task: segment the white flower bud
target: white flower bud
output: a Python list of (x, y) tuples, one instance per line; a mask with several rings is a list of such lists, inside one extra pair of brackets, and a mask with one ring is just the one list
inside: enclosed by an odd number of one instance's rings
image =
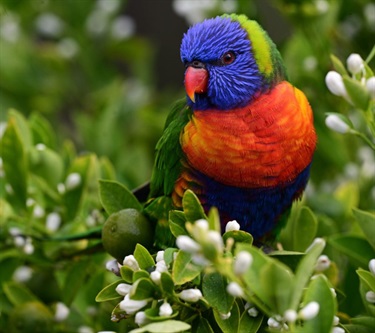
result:
[(342, 76), (337, 72), (333, 71), (329, 71), (326, 76), (325, 79), (326, 84), (331, 93), (338, 96), (343, 96), (341, 97), (347, 96), (346, 88), (345, 88)]
[(187, 302), (189, 302), (194, 303), (199, 301), (203, 296), (200, 290), (198, 289), (188, 289), (181, 291), (178, 295), (178, 297)]
[(257, 317), (259, 313), (258, 309), (255, 307), (250, 307), (247, 311), (247, 312), (249, 315), (249, 316), (253, 317)]
[(159, 311), (159, 316), (162, 317), (168, 317), (172, 315), (173, 311), (172, 307), (171, 306), (168, 302), (165, 302), (160, 306)]
[(331, 114), (326, 117), (325, 122), (326, 126), (332, 130), (339, 133), (343, 134), (347, 133), (350, 129), (349, 125), (346, 123), (339, 117), (337, 115)]
[(132, 285), (124, 283), (119, 283), (121, 284), (117, 285), (116, 289), (115, 289), (118, 294), (122, 296), (126, 296), (130, 291), (132, 287)]
[(253, 261), (253, 258), (251, 254), (245, 251), (242, 251), (238, 253), (234, 261), (234, 273), (238, 275), (244, 274), (249, 268), (251, 265)]
[(120, 271), (119, 269), (119, 265), (116, 259), (112, 259), (114, 260), (107, 261), (106, 264), (106, 269), (111, 272), (112, 272), (117, 275), (118, 275)]
[(80, 174), (78, 173), (72, 173), (68, 175), (66, 180), (65, 182), (66, 190), (72, 190), (78, 187), (82, 182), (82, 178)]
[(87, 326), (80, 326), (78, 329), (78, 333), (94, 333), (94, 331), (91, 327)]
[(317, 260), (317, 262), (315, 268), (316, 271), (320, 272), (324, 271), (329, 268), (331, 263), (329, 257), (325, 255), (321, 255)]
[(352, 74), (356, 74), (360, 72), (363, 68), (363, 60), (359, 54), (353, 53), (354, 54), (350, 54), (350, 55), (347, 59), (347, 65), (348, 69)]
[(60, 182), (57, 186), (57, 189), (58, 193), (62, 195), (63, 194), (67, 191), (66, 190), (65, 184), (61, 183)]
[(231, 314), (231, 312), (226, 313), (225, 314), (223, 313), (219, 313), (220, 317), (222, 320), (226, 320), (230, 318)]
[(201, 246), (191, 238), (190, 237), (185, 235), (182, 235), (177, 237), (176, 242), (177, 247), (181, 249), (181, 250), (189, 253), (194, 254), (201, 250)]
[(20, 228), (16, 227), (10, 227), (8, 231), (11, 236), (14, 237), (22, 235), (22, 232)]
[(129, 298), (129, 294), (127, 294), (124, 299), (124, 300), (120, 302), (119, 307), (129, 315), (134, 314), (139, 310), (147, 305), (148, 301), (146, 300), (132, 300)]
[(365, 297), (367, 302), (371, 303), (375, 303), (375, 293), (372, 291), (368, 291), (367, 293), (366, 291)]
[(15, 236), (13, 239), (13, 241), (15, 245), (15, 246), (20, 248), (25, 246), (26, 242), (26, 241), (25, 237), (21, 236)]
[(64, 303), (60, 302), (59, 301), (56, 305), (55, 316), (54, 315), (55, 321), (60, 322), (65, 320), (68, 316), (70, 312), (70, 310)]
[(156, 257), (156, 262), (158, 262), (162, 260), (164, 260), (164, 251), (158, 251)]
[(25, 245), (23, 247), (23, 252), (28, 255), (30, 255), (34, 253), (34, 245), (32, 243), (32, 239), (29, 237), (27, 237), (25, 241)]
[(331, 333), (344, 333), (346, 332), (343, 328), (339, 327), (333, 327)]
[(209, 225), (207, 220), (204, 219), (200, 219), (196, 221), (193, 226), (197, 229), (203, 232), (205, 232), (209, 230)]
[(214, 245), (216, 249), (218, 252), (222, 252), (224, 248), (223, 238), (219, 232), (212, 230), (211, 230), (207, 232), (206, 238), (209, 243)]
[(241, 287), (238, 283), (234, 282), (230, 282), (227, 286), (226, 289), (229, 294), (235, 297), (243, 297), (244, 295), (244, 293)]
[(35, 205), (33, 211), (33, 217), (37, 218), (41, 218), (45, 215), (45, 211), (44, 211), (43, 207), (39, 206), (40, 205)]
[(148, 321), (148, 320), (144, 311), (140, 311), (136, 313), (135, 318), (135, 323), (140, 326), (145, 325)]
[(366, 82), (366, 87), (369, 93), (372, 98), (375, 98), (375, 76), (368, 78)]
[(316, 244), (323, 244), (325, 248), (326, 243), (324, 239), (322, 238), (318, 238), (320, 237), (316, 238), (315, 238), (310, 246), (306, 249), (306, 253), (310, 251), (312, 247)]
[(58, 213), (54, 212), (51, 213), (46, 216), (46, 229), (50, 231), (50, 232), (54, 232), (58, 230), (60, 226), (61, 222), (61, 217)]
[(156, 271), (160, 272), (160, 273), (168, 271), (168, 268), (164, 260), (163, 260), (156, 262)]
[(267, 322), (268, 326), (271, 328), (277, 329), (281, 329), (281, 325), (280, 322), (278, 322), (275, 318), (271, 317), (270, 317)]
[(160, 284), (161, 274), (162, 273), (156, 270), (150, 273), (150, 277), (153, 282), (158, 285)]
[(130, 268), (134, 271), (138, 271), (140, 269), (137, 261), (134, 256), (135, 255), (129, 255), (124, 258), (123, 263), (124, 266), (128, 266)]
[(375, 259), (371, 259), (369, 262), (369, 270), (375, 277)]
[(333, 325), (336, 326), (339, 324), (339, 317), (338, 316), (334, 316), (333, 321)]
[(197, 265), (199, 266), (203, 266), (204, 267), (210, 265), (211, 262), (207, 259), (201, 254), (197, 253), (199, 254), (194, 254), (192, 257), (192, 262)]
[(225, 229), (225, 232), (234, 231), (240, 230), (240, 224), (235, 220), (227, 222)]
[(334, 288), (330, 288), (332, 294), (336, 299), (337, 296), (336, 292)]
[(320, 306), (318, 302), (313, 301), (309, 303), (304, 307), (304, 308), (299, 311), (299, 316), (301, 319), (308, 320), (312, 319), (318, 315), (319, 311)]
[(31, 268), (28, 266), (19, 266), (15, 271), (13, 274), (13, 279), (18, 282), (22, 282), (21, 283), (29, 281), (31, 279), (33, 272), (32, 268)]
[(40, 143), (35, 146), (36, 150), (41, 151), (45, 150), (46, 148), (45, 144), (41, 143)]
[(296, 311), (292, 309), (289, 309), (285, 311), (284, 316), (285, 320), (290, 323), (294, 323), (297, 319), (298, 315), (297, 317), (297, 313)]
[(35, 203), (35, 200), (31, 198), (27, 198), (26, 202), (26, 206), (28, 207), (32, 207)]

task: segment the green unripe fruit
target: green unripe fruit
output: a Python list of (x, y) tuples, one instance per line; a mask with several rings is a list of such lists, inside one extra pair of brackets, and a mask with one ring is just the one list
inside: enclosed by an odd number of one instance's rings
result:
[(110, 215), (103, 227), (102, 234), (102, 240), (104, 249), (121, 263), (126, 255), (133, 254), (136, 244), (138, 243), (142, 245), (146, 248), (152, 246), (154, 239), (154, 228), (150, 222), (142, 213), (135, 209), (129, 208), (130, 209), (125, 209)]

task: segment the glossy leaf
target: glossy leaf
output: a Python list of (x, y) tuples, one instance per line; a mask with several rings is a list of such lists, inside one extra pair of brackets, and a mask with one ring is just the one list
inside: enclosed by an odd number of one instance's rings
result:
[(231, 313), (230, 317), (226, 319), (222, 319), (219, 312), (216, 310), (214, 310), (214, 316), (216, 320), (216, 321), (223, 333), (234, 333), (238, 332), (239, 325), (240, 321), (240, 317), (239, 308), (236, 302), (235, 302), (230, 312), (232, 312)]
[(368, 271), (361, 269), (359, 269), (356, 271), (361, 281), (362, 282), (366, 285), (368, 289), (374, 292), (375, 292), (375, 276), (371, 273)]
[(188, 233), (185, 228), (186, 218), (184, 213), (180, 211), (173, 210), (169, 212), (169, 219), (168, 224), (169, 222), (169, 227), (172, 233), (176, 238), (181, 235), (187, 235)]
[(120, 271), (121, 276), (123, 280), (127, 283), (132, 283), (133, 281), (133, 277), (134, 271), (130, 268), (127, 266), (121, 266)]
[(190, 190), (187, 190), (184, 194), (182, 202), (184, 214), (188, 222), (194, 222), (197, 220), (201, 219), (205, 219), (207, 218), (197, 196)]
[(202, 269), (192, 263), (192, 256), (188, 253), (183, 251), (179, 251), (173, 264), (172, 276), (175, 284), (177, 285), (181, 285), (192, 280), (200, 274), (201, 270)]
[(160, 285), (164, 293), (169, 296), (173, 296), (174, 294), (174, 282), (171, 276), (168, 272), (163, 272), (162, 274), (161, 272)]
[(153, 282), (148, 278), (142, 277), (144, 278), (141, 278), (136, 281), (135, 282), (132, 287), (129, 295), (131, 299), (137, 300), (141, 300), (149, 298), (153, 296), (155, 292), (155, 288)]
[(353, 213), (361, 228), (364, 234), (364, 235), (375, 251), (375, 215), (369, 212), (357, 209), (353, 209)]
[(246, 312), (248, 311), (244, 311), (241, 316), (240, 321), (240, 325), (238, 331), (238, 333), (255, 333), (259, 330), (263, 320), (263, 316), (259, 313), (257, 317), (252, 317)]
[(222, 232), (221, 229), (220, 218), (218, 209), (215, 207), (213, 207), (209, 210), (207, 220), (209, 224), (209, 229), (212, 230), (220, 232)]
[(96, 302), (102, 302), (117, 299), (123, 298), (123, 296), (119, 295), (115, 290), (117, 286), (124, 281), (118, 280), (108, 285), (100, 291), (97, 295), (95, 299)]
[(232, 307), (234, 302), (234, 297), (228, 294), (226, 290), (227, 282), (225, 278), (220, 274), (216, 272), (208, 273), (203, 276), (203, 280), (202, 289), (203, 295), (213, 308), (217, 309), (219, 313), (228, 313)]
[(183, 332), (188, 330), (192, 327), (190, 325), (184, 322), (175, 320), (168, 320), (160, 322), (148, 324), (140, 328), (135, 329), (130, 331), (129, 333), (141, 333), (145, 332), (154, 333), (172, 333)]
[(141, 210), (142, 206), (133, 194), (125, 187), (121, 184), (115, 181), (109, 180), (99, 180), (99, 191), (101, 203), (108, 214), (114, 213), (126, 208), (133, 208), (137, 210)]
[(338, 73), (342, 75), (346, 75), (348, 74), (345, 67), (342, 63), (340, 59), (335, 56), (336, 55), (331, 54), (330, 57), (333, 64), (334, 68)]
[(369, 102), (369, 94), (366, 88), (361, 83), (354, 79), (349, 77), (350, 76), (343, 76), (343, 79), (346, 90), (354, 105), (360, 109), (365, 110), (367, 110)]
[(16, 282), (8, 281), (10, 282), (5, 282), (3, 285), (3, 290), (5, 294), (9, 300), (14, 306), (21, 305), (27, 302), (32, 301), (39, 301), (39, 300), (28, 288), (23, 285)]
[(134, 256), (137, 261), (140, 268), (143, 269), (147, 269), (153, 266), (155, 266), (155, 264), (154, 260), (151, 255), (146, 248), (142, 245), (141, 244), (137, 244), (135, 249), (134, 252)]
[(208, 320), (203, 317), (199, 317), (197, 321), (195, 322), (196, 324), (196, 328), (194, 332), (199, 333), (214, 333), (214, 332)]
[(253, 239), (252, 235), (244, 231), (240, 230), (232, 230), (234, 231), (229, 231), (224, 233), (223, 235), (223, 239), (224, 243), (226, 242), (228, 238), (233, 238), (236, 243), (246, 243), (251, 245), (253, 243)]

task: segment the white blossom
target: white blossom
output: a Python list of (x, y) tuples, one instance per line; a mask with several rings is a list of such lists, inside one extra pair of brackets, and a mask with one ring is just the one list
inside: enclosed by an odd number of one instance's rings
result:
[(168, 268), (164, 260), (161, 260), (156, 263), (156, 271), (160, 272), (160, 273), (168, 271)]
[(334, 316), (333, 321), (333, 325), (336, 326), (339, 324), (339, 317), (338, 316)]
[(146, 300), (134, 300), (130, 299), (129, 294), (127, 294), (124, 299), (124, 300), (120, 302), (120, 308), (128, 314), (134, 314), (139, 310), (147, 305), (148, 301)]
[(178, 295), (178, 297), (185, 301), (193, 303), (197, 302), (203, 297), (202, 292), (198, 289), (188, 289), (181, 291)]
[[(0, 22), (0, 36), (5, 40), (11, 43), (14, 43), (18, 41), (20, 34), (21, 29), (20, 28), (19, 20), (18, 16), (16, 16), (7, 11), (7, 15), (2, 15)], [(0, 137), (1, 139), (1, 134)]]
[(42, 151), (46, 150), (46, 145), (42, 143), (38, 143), (40, 144), (36, 144), (35, 148), (37, 149), (35, 150)]
[(294, 323), (296, 320), (298, 316), (296, 311), (292, 309), (289, 309), (284, 312), (284, 318), (287, 322), (292, 323)]
[(97, 3), (97, 7), (101, 10), (109, 14), (111, 14), (117, 11), (119, 8), (121, 4), (119, 0), (98, 0)]
[(317, 262), (315, 268), (316, 271), (320, 272), (324, 271), (329, 268), (331, 263), (329, 257), (325, 255), (321, 255), (317, 260)]
[(62, 195), (63, 194), (67, 191), (66, 190), (65, 184), (61, 183), (60, 182), (57, 186), (57, 189), (58, 193)]
[(156, 262), (158, 262), (162, 260), (164, 260), (164, 254), (165, 252), (161, 250), (162, 251), (158, 251), (156, 257)]
[(225, 232), (234, 231), (240, 230), (240, 224), (235, 220), (227, 222), (225, 229)]
[(201, 250), (201, 246), (198, 243), (188, 236), (184, 235), (182, 235), (177, 237), (176, 242), (177, 247), (184, 251), (192, 254), (196, 253)]
[(270, 317), (267, 321), (268, 326), (271, 328), (277, 329), (281, 329), (282, 326), (281, 323), (274, 318), (272, 317)]
[(345, 333), (345, 330), (343, 328), (339, 327), (333, 327), (331, 333)]
[(326, 14), (324, 13), (328, 12), (329, 8), (330, 5), (329, 5), (328, 1), (324, 0), (316, 0), (315, 2), (315, 6), (317, 10), (320, 14)]
[(299, 314), (298, 314), (301, 319), (307, 320), (312, 319), (317, 316), (318, 312), (319, 313), (320, 304), (314, 301), (313, 301), (309, 303), (304, 307), (304, 308), (299, 311)]
[(325, 79), (326, 84), (329, 90), (335, 95), (345, 97), (343, 96), (347, 96), (346, 88), (345, 88), (342, 76), (337, 72), (333, 71), (329, 71), (326, 76)]
[(87, 18), (85, 23), (87, 31), (92, 35), (100, 35), (104, 33), (106, 31), (108, 23), (109, 18), (107, 13), (103, 11), (99, 10), (93, 10)]
[(130, 268), (134, 271), (136, 271), (140, 269), (137, 261), (134, 256), (135, 255), (129, 255), (124, 258), (123, 263), (124, 266), (128, 266)]
[(116, 289), (115, 289), (118, 294), (122, 296), (126, 296), (130, 291), (132, 287), (132, 285), (124, 283), (119, 283), (121, 284), (117, 285)]
[(28, 255), (30, 255), (34, 253), (34, 245), (32, 243), (32, 239), (29, 237), (27, 237), (25, 241), (25, 245), (23, 247), (23, 252)]
[(150, 273), (150, 277), (153, 282), (158, 285), (160, 284), (161, 274), (161, 272), (154, 270), (156, 271), (154, 271)]
[(369, 93), (372, 98), (375, 98), (375, 76), (371, 76), (373, 77), (368, 78), (366, 82), (366, 87)]
[(349, 125), (341, 119), (341, 118), (334, 114), (331, 114), (326, 117), (325, 122), (326, 126), (332, 130), (339, 133), (343, 134), (347, 133), (350, 129)]
[(43, 35), (50, 37), (59, 37), (62, 33), (64, 29), (64, 22), (58, 17), (54, 14), (49, 12), (42, 14), (38, 16), (35, 22), (35, 25), (38, 32)]
[(330, 288), (332, 294), (336, 299), (337, 296), (336, 292), (334, 288)]
[(22, 235), (22, 232), (20, 228), (16, 227), (10, 227), (8, 230), (9, 234), (13, 237), (19, 236)]
[(70, 310), (64, 303), (60, 302), (58, 302), (57, 304), (56, 302), (55, 317), (54, 315), (55, 321), (59, 322), (63, 321), (69, 316)]
[(363, 60), (359, 54), (353, 53), (347, 58), (347, 65), (348, 69), (352, 74), (356, 74), (360, 72), (364, 67)]
[(35, 205), (33, 211), (33, 217), (37, 218), (41, 218), (44, 217), (45, 213), (45, 212), (44, 208), (39, 205)]
[(373, 260), (372, 258), (369, 262), (369, 270), (375, 277), (375, 257)]
[(243, 251), (242, 251), (237, 254), (235, 259), (234, 262), (234, 273), (238, 275), (244, 274), (249, 268), (251, 265), (253, 261), (253, 257), (252, 256), (249, 252)]
[(172, 307), (171, 306), (168, 302), (165, 302), (160, 306), (159, 311), (159, 316), (162, 317), (168, 317), (172, 315), (173, 311)]
[(82, 181), (82, 178), (80, 174), (78, 173), (70, 173), (67, 177), (66, 181), (65, 182), (66, 190), (72, 190), (76, 188), (81, 185)]
[(78, 329), (78, 333), (94, 333), (94, 331), (91, 327), (87, 326), (80, 326)]
[(121, 16), (115, 19), (114, 19), (111, 25), (111, 26), (110, 30), (112, 38), (116, 40), (121, 40), (126, 39), (134, 35), (135, 31), (135, 23), (133, 19), (131, 17), (127, 16)]
[(25, 246), (26, 242), (26, 241), (25, 237), (21, 236), (15, 236), (13, 239), (13, 241), (15, 245), (15, 246), (20, 248)]
[(206, 239), (207, 241), (215, 247), (218, 252), (222, 252), (224, 248), (224, 246), (223, 239), (221, 235), (218, 231), (210, 230), (207, 232)]
[(118, 273), (119, 275), (119, 265), (116, 259), (112, 259), (114, 260), (107, 261), (105, 265), (107, 270), (111, 272), (112, 272), (117, 275)]
[(250, 307), (247, 311), (247, 312), (249, 315), (249, 316), (253, 317), (257, 317), (259, 313), (258, 309), (255, 307)]
[(61, 215), (55, 212), (51, 212), (53, 213), (48, 214), (46, 218), (46, 229), (50, 231), (50, 232), (54, 232), (58, 230), (60, 226), (61, 222)]
[(20, 266), (14, 271), (13, 276), (13, 278), (15, 281), (23, 283), (28, 281), (31, 279), (33, 272), (32, 268), (28, 266)]
[(220, 317), (222, 320), (226, 320), (230, 318), (231, 314), (231, 312), (227, 312), (229, 313), (219, 313)]
[(74, 39), (70, 38), (63, 38), (57, 45), (57, 50), (58, 52), (62, 57), (66, 59), (70, 59), (77, 55), (79, 51), (79, 46), (77, 42)]
[(240, 285), (238, 283), (234, 282), (230, 282), (227, 286), (226, 289), (229, 294), (235, 297), (242, 297), (244, 296), (244, 292)]
[(369, 292), (366, 292), (365, 297), (367, 302), (371, 303), (375, 303), (375, 292), (371, 291), (367, 291)]
[(192, 258), (192, 262), (197, 265), (199, 266), (203, 266), (204, 267), (210, 265), (211, 263), (208, 259), (203, 256), (203, 254), (199, 253), (195, 254), (193, 254)]
[(140, 311), (136, 313), (135, 318), (135, 323), (140, 326), (141, 326), (147, 323), (148, 320), (144, 311)]

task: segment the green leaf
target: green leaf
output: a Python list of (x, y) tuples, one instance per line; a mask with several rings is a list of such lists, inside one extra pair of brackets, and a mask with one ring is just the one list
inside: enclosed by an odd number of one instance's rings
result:
[(124, 281), (118, 280), (116, 281), (115, 281), (104, 288), (98, 293), (95, 299), (96, 302), (102, 302), (116, 299), (123, 298), (123, 296), (119, 295), (115, 290), (117, 286)]
[(130, 267), (126, 266), (121, 266), (120, 271), (121, 276), (123, 280), (127, 283), (133, 283), (133, 276), (134, 272)]
[(21, 284), (20, 284), (16, 282), (8, 281), (10, 282), (5, 282), (3, 285), (3, 290), (5, 294), (11, 303), (15, 306), (23, 304), (30, 301), (39, 301), (39, 299), (27, 288)]
[(48, 147), (54, 150), (56, 143), (56, 139), (55, 132), (52, 127), (50, 123), (39, 113), (33, 112), (29, 118), (29, 124), (35, 144), (42, 143)]
[(172, 333), (183, 332), (190, 329), (191, 327), (192, 326), (184, 322), (175, 320), (167, 320), (161, 322), (148, 324), (140, 328), (135, 329), (130, 331), (129, 333), (144, 333), (142, 332), (159, 333), (161, 332), (166, 333)]
[(137, 300), (141, 300), (153, 297), (155, 290), (154, 285), (150, 278), (141, 278), (136, 281), (135, 282), (132, 287), (129, 295), (131, 299)]
[(298, 306), (300, 302), (304, 289), (306, 285), (310, 279), (313, 272), (315, 268), (316, 262), (318, 258), (322, 252), (325, 246), (325, 242), (321, 239), (316, 239), (312, 244), (299, 264), (296, 271), (290, 304), (290, 309), (298, 310)]
[(223, 234), (223, 238), (224, 244), (226, 243), (227, 239), (232, 238), (233, 238), (236, 243), (246, 243), (250, 245), (253, 243), (253, 238), (251, 234), (242, 230), (234, 230), (226, 232)]
[(221, 232), (221, 226), (219, 212), (217, 208), (215, 207), (213, 207), (209, 210), (207, 219), (209, 224), (209, 230), (213, 230), (216, 231)]
[(28, 162), (26, 152), (26, 148), (23, 142), (20, 131), (22, 130), (17, 125), (16, 119), (14, 117), (10, 117), (5, 131), (1, 140), (0, 149), (1, 149), (0, 153), (3, 160), (3, 166), (7, 182), (11, 185), (13, 191), (16, 195), (15, 198), (22, 207), (23, 209), (26, 205), (27, 191), (27, 178)]
[(359, 203), (359, 195), (360, 197), (358, 183), (354, 181), (349, 181), (342, 184), (335, 190), (334, 197), (340, 201), (345, 209), (344, 214), (349, 215), (354, 207), (357, 207)]
[(31, 131), (27, 120), (22, 113), (19, 112), (14, 109), (10, 109), (8, 112), (9, 118), (7, 119), (14, 121), (19, 132), (22, 143), (26, 149), (28, 149), (34, 144)]
[(335, 235), (329, 238), (329, 244), (349, 257), (355, 265), (358, 265), (367, 269), (368, 263), (371, 259), (375, 257), (375, 252), (368, 242), (363, 238), (358, 236), (350, 235)]
[(316, 317), (305, 321), (301, 331), (303, 333), (330, 332), (332, 328), (333, 319), (336, 312), (337, 308), (336, 300), (331, 291), (328, 283), (326, 278), (322, 275), (317, 275), (310, 283), (305, 293), (304, 302), (305, 305), (313, 301), (319, 303), (319, 311)]
[(356, 271), (361, 281), (362, 282), (366, 285), (368, 289), (374, 292), (375, 292), (375, 276), (371, 273), (368, 271), (361, 269), (359, 269)]
[(145, 247), (140, 244), (137, 244), (135, 249), (134, 252), (134, 256), (137, 261), (140, 268), (142, 269), (146, 269), (146, 270), (151, 267), (155, 266), (155, 264), (154, 260), (149, 252)]
[(192, 263), (192, 258), (191, 254), (183, 251), (178, 251), (177, 255), (173, 265), (172, 275), (175, 285), (181, 285), (192, 280), (199, 275), (202, 269)]
[(354, 208), (353, 213), (361, 228), (364, 234), (364, 235), (375, 251), (375, 215), (365, 211)]
[(168, 266), (173, 262), (174, 258), (174, 253), (178, 251), (178, 249), (177, 248), (173, 248), (169, 247), (164, 252), (164, 260), (167, 266)]
[(150, 276), (149, 272), (145, 270), (139, 269), (141, 270), (134, 271), (132, 279), (134, 284), (138, 279), (145, 278), (149, 278)]
[(339, 59), (335, 55), (331, 54), (330, 57), (333, 64), (334, 68), (339, 74), (344, 75), (348, 75), (348, 74), (345, 67)]
[(184, 194), (182, 201), (183, 209), (187, 221), (191, 222), (195, 222), (196, 220), (203, 219), (207, 219), (207, 218), (197, 196), (190, 190), (187, 190)]
[(211, 273), (204, 274), (202, 287), (203, 295), (213, 308), (215, 308), (221, 313), (228, 313), (232, 307), (234, 302), (234, 297), (228, 294), (226, 290), (227, 282), (225, 278), (220, 274), (216, 272)]
[(259, 313), (257, 317), (252, 317), (246, 312), (248, 311), (244, 311), (240, 319), (240, 324), (239, 328), (238, 333), (254, 333), (258, 332), (263, 320), (263, 316)]
[(145, 310), (145, 314), (148, 319), (150, 319), (150, 321), (156, 322), (165, 321), (166, 319), (170, 319), (174, 318), (178, 316), (179, 312), (174, 312), (169, 316), (168, 317), (164, 316), (163, 317), (159, 316), (159, 308), (157, 307), (153, 308), (149, 308)]
[(306, 255), (305, 254), (301, 252), (285, 251), (277, 251), (269, 253), (270, 256), (276, 259), (285, 264), (294, 271), (295, 271), (302, 258)]
[(199, 333), (214, 333), (213, 329), (212, 329), (210, 324), (207, 319), (206, 319), (203, 317), (199, 317), (197, 321), (195, 321), (196, 325), (196, 330), (194, 330), (194, 332)]
[(99, 180), (99, 191), (101, 203), (108, 214), (114, 213), (126, 208), (133, 208), (140, 211), (142, 208), (142, 206), (133, 194), (125, 187), (121, 184), (115, 181), (109, 180)]
[(186, 220), (185, 214), (181, 211), (173, 210), (169, 212), (169, 222), (168, 220), (170, 230), (172, 233), (176, 238), (181, 235), (188, 235), (188, 231), (187, 233), (185, 226)]
[(161, 275), (160, 281), (160, 285), (163, 291), (163, 293), (169, 296), (173, 296), (174, 294), (174, 282), (170, 273), (166, 272), (162, 272)]
[(222, 319), (219, 312), (216, 310), (214, 310), (214, 316), (216, 320), (216, 321), (223, 333), (234, 333), (238, 332), (239, 325), (240, 321), (240, 317), (239, 308), (236, 302), (235, 302), (231, 310), (231, 314), (229, 318), (227, 319)]
[(363, 110), (367, 110), (370, 98), (369, 93), (365, 86), (364, 87), (361, 83), (354, 79), (346, 75), (343, 78), (344, 84), (348, 94), (350, 98), (356, 107)]

